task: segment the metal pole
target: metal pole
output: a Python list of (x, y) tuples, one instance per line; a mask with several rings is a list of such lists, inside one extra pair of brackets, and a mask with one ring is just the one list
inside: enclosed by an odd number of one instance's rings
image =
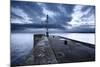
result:
[(46, 25), (46, 36), (49, 37), (48, 26), (48, 16), (47, 14)]

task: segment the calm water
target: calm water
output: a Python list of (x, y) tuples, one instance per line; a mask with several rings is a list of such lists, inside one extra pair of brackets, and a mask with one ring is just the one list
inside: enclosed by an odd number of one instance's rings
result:
[(95, 34), (93, 33), (69, 33), (65, 34), (67, 33), (61, 34), (59, 34), (55, 33), (57, 34), (53, 34), (51, 35), (56, 35), (68, 38), (80, 41), (88, 43), (95, 44)]
[[(20, 63), (21, 62), (25, 60), (22, 58), (22, 57), (29, 54), (29, 53), (32, 49), (34, 47), (33, 43), (34, 43), (33, 37), (34, 38), (32, 33), (24, 33), (26, 34), (22, 33), (12, 33), (11, 36), (11, 63), (16, 64)], [(95, 34), (88, 34), (90, 33), (86, 34), (74, 33), (66, 33), (68, 34), (65, 33), (63, 34), (50, 34), (52, 35), (56, 35), (65, 37), (77, 40), (85, 42), (94, 44), (94, 40), (95, 42), (94, 38), (95, 40), (94, 35)]]
[(14, 33), (12, 34), (11, 35), (11, 63), (13, 64), (17, 64), (21, 63), (24, 59), (22, 57), (28, 54), (29, 54), (33, 47), (33, 40), (34, 42), (33, 38), (33, 34), (28, 34), (24, 33), (26, 34), (20, 33)]

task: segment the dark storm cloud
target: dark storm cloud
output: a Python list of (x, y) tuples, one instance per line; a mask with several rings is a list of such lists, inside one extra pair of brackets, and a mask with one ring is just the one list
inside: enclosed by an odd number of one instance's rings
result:
[[(24, 14), (25, 13), (30, 17), (31, 17), (32, 22), (38, 22), (36, 23), (41, 22), (39, 20), (41, 19), (37, 17), (40, 17), (44, 14), (40, 11), (42, 11), (42, 8), (35, 3), (31, 2), (27, 2), (17, 1), (12, 1), (11, 3), (11, 7), (16, 8), (14, 9), (18, 9), (18, 8), (22, 10), (23, 10)], [(12, 9), (13, 8), (11, 8), (11, 9)], [(16, 10), (16, 12), (17, 12), (17, 11)]]
[[(44, 16), (45, 16), (43, 12), (43, 8), (45, 8), (47, 10), (50, 11), (50, 12), (55, 13), (56, 16), (52, 16), (52, 17), (50, 17), (51, 20), (49, 21), (54, 22), (54, 20), (56, 20), (55, 22), (58, 22), (59, 20), (64, 23), (64, 22), (67, 22), (68, 21), (69, 22), (71, 19), (70, 15), (67, 14), (71, 14), (71, 10), (72, 8), (70, 8), (71, 6), (70, 7), (69, 6), (64, 7), (65, 5), (58, 6), (59, 4), (50, 4), (50, 3), (48, 3), (46, 4), (44, 3), (42, 5), (38, 5), (38, 3), (33, 3), (33, 2), (21, 2), (21, 1), (12, 1), (12, 4), (11, 5), (12, 7), (16, 8), (16, 9), (19, 8), (21, 9), (27, 14), (34, 20), (33, 22), (36, 21), (37, 22), (38, 20)], [(53, 18), (57, 18), (57, 19), (53, 19)], [(45, 5), (45, 6), (42, 6), (42, 5)], [(61, 10), (63, 8), (63, 10)], [(57, 19), (59, 19), (58, 21)], [(67, 12), (67, 11), (69, 11)], [(62, 19), (62, 18), (64, 18)], [(66, 20), (64, 21), (64, 20)], [(69, 8), (68, 7), (69, 7)], [(69, 8), (70, 8), (70, 9)], [(60, 19), (61, 18), (61, 19)], [(40, 22), (40, 21), (39, 22)], [(60, 22), (59, 23), (60, 23)]]
[(94, 6), (90, 7), (92, 6), (86, 6), (82, 8), (82, 12), (84, 12), (88, 10), (89, 8), (90, 10), (89, 9), (88, 14), (82, 16), (81, 18), (86, 17), (87, 18), (93, 14), (95, 14), (95, 7)]
[(16, 13), (11, 13), (11, 18), (15, 18), (24, 19), (22, 17), (15, 14)]
[[(88, 25), (87, 24), (88, 29), (92, 29), (90, 25), (92, 24), (94, 27), (93, 23), (94, 23), (94, 13), (95, 15), (94, 10), (95, 12), (94, 7), (95, 6), (80, 5), (81, 6), (77, 5), (65, 4), (49, 3), (32, 2), (19, 1), (11, 1), (11, 24), (12, 28), (10, 29), (15, 30), (24, 30), (28, 28), (42, 28), (46, 27), (44, 25), (46, 20), (46, 16), (48, 13), (49, 18), (49, 20), (48, 18), (49, 23), (48, 27), (50, 28), (57, 29), (68, 30), (68, 29), (72, 30), (73, 29), (74, 31), (74, 27), (76, 32), (79, 27), (82, 31), (82, 28), (84, 31), (83, 25), (82, 27), (82, 23), (84, 26), (84, 22), (86, 26), (87, 23)], [(91, 20), (92, 18), (93, 20)], [(72, 29), (70, 29), (71, 27)]]
[[(77, 31), (81, 30), (79, 31), (88, 32), (86, 31), (90, 32), (94, 32), (92, 31), (96, 32), (94, 31), (95, 27), (95, 6), (83, 5), (76, 5), (73, 9), (72, 18), (71, 22), (68, 23), (72, 25), (73, 26), (69, 27), (71, 30)], [(89, 31), (89, 29), (90, 29), (90, 30)]]

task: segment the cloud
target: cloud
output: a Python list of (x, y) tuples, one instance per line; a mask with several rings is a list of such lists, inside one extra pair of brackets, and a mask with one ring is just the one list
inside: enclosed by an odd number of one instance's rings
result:
[(11, 23), (23, 23), (21, 24), (27, 23), (31, 23), (33, 22), (29, 20), (33, 19), (29, 17), (28, 14), (26, 14), (23, 10), (19, 8), (11, 7), (11, 12), (16, 15), (22, 17), (24, 19), (18, 19), (17, 17), (15, 18), (11, 18)]
[(11, 23), (15, 23), (24, 24), (24, 23), (21, 19), (15, 18), (13, 19), (11, 19)]
[[(22, 24), (28, 24), (30, 25), (25, 27), (22, 25), (21, 29), (23, 26), (24, 28), (25, 29), (31, 27), (32, 29), (37, 28), (44, 28), (43, 25), (44, 23), (45, 25), (46, 17), (47, 13), (49, 17), (49, 19), (48, 20), (50, 25), (49, 26), (50, 28), (54, 28), (57, 27), (55, 28), (60, 29), (61, 27), (61, 29), (66, 31), (67, 30), (71, 30), (75, 28), (75, 31), (77, 31), (77, 29), (87, 29), (85, 28), (91, 29), (89, 28), (93, 29), (95, 25), (94, 22), (95, 24), (95, 18), (94, 14), (95, 15), (94, 11), (95, 11), (93, 7), (95, 6), (81, 5), (77, 5), (65, 4), (49, 3), (32, 2), (31, 2), (21, 1), (12, 1), (11, 4), (11, 23), (16, 23), (15, 26), (17, 23), (21, 24), (17, 26), (20, 26)], [(30, 24), (34, 25), (32, 26), (32, 28)], [(15, 27), (12, 24), (13, 28)], [(41, 26), (38, 26), (39, 25)], [(17, 27), (16, 28), (17, 30)]]
[(42, 13), (45, 15), (41, 17), (42, 22), (44, 20), (46, 20), (46, 15), (50, 16), (49, 17), (49, 21), (53, 21), (50, 23), (54, 23), (58, 21), (55, 19), (59, 14), (59, 12), (55, 9), (56, 5), (51, 4), (47, 3), (49, 4), (43, 3), (37, 3), (42, 9)]
[(92, 6), (87, 9), (84, 11), (81, 10), (85, 7), (86, 7), (88, 6), (76, 5), (73, 10), (73, 12), (71, 16), (72, 16), (72, 18), (71, 22), (68, 23), (72, 25), (72, 27), (79, 27), (83, 25), (87, 25), (90, 26), (88, 25), (92, 26), (90, 25), (95, 26), (95, 16), (93, 15), (96, 15), (92, 12), (91, 14), (91, 10), (92, 11), (95, 9), (91, 8)]
[(56, 13), (46, 9), (47, 8), (43, 8), (43, 12), (45, 15), (49, 15), (50, 18), (51, 16), (51, 18), (57, 15), (56, 14)]
[(66, 14), (67, 14), (67, 12), (63, 6), (61, 5), (59, 5), (58, 8), (59, 9), (61, 13)]
[(56, 4), (47, 3), (43, 3), (37, 2), (39, 3), (35, 2), (24, 2), (20, 1), (22, 2), (16, 1), (15, 3), (13, 0), (11, 6), (17, 9), (13, 9), (12, 7), (14, 14), (17, 14), (15, 15), (23, 18), (24, 18), (25, 21), (24, 22), (26, 21), (27, 23), (29, 21), (30, 24), (31, 22), (34, 23), (40, 23), (46, 20), (46, 18), (45, 18), (47, 14), (49, 15), (49, 19), (50, 23), (53, 23), (66, 24), (65, 22), (67, 22), (71, 20), (71, 16), (70, 18), (68, 14), (71, 14), (67, 12), (69, 9), (67, 11), (66, 8), (64, 6), (66, 5)]
[(70, 16), (72, 12), (72, 8), (73, 10), (74, 5), (69, 4), (71, 5), (60, 4), (58, 5), (57, 6), (58, 10), (59, 8), (60, 14), (61, 14), (66, 17), (70, 17)]

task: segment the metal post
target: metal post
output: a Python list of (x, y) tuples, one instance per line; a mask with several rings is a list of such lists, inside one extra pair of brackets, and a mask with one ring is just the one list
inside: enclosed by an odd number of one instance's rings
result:
[(48, 26), (48, 16), (47, 14), (46, 25), (46, 36), (49, 37)]

